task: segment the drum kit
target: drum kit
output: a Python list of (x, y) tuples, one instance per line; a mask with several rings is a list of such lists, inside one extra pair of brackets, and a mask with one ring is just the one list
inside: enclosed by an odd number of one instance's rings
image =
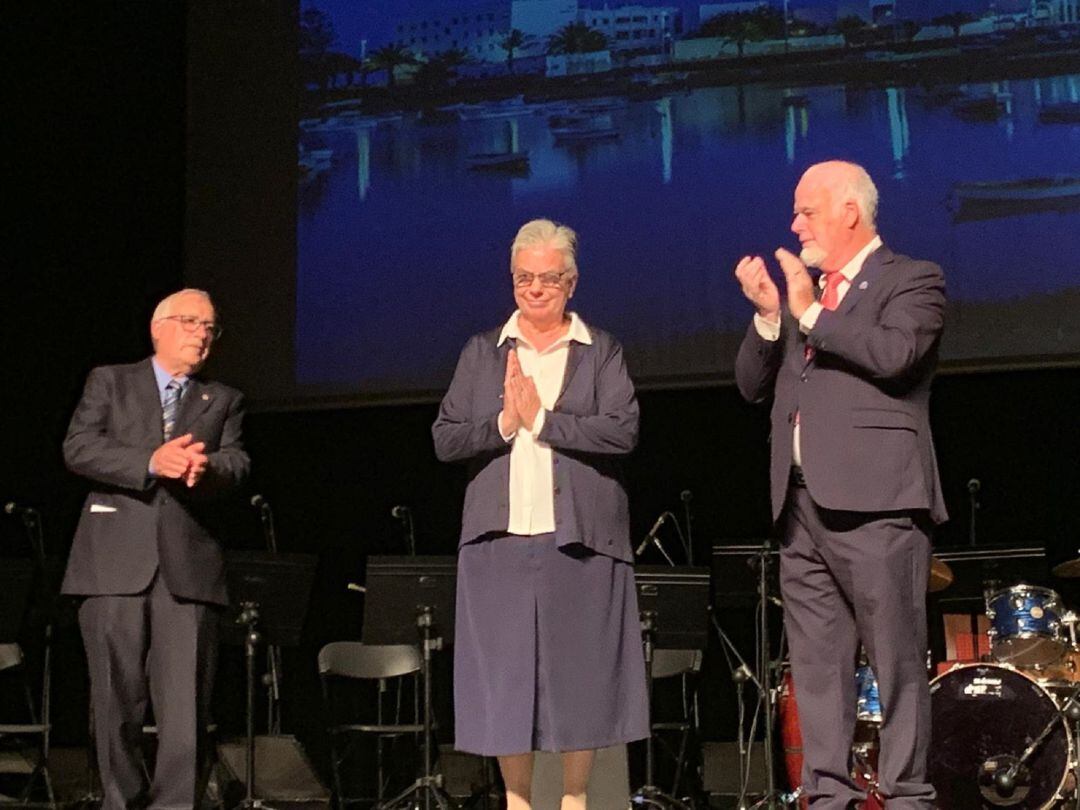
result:
[[(931, 680), (932, 736), (928, 760), (929, 778), (937, 793), (937, 806), (945, 810), (987, 810), (1000, 807), (1021, 810), (1042, 810), (1074, 802), (1080, 810), (1080, 793), (1077, 789), (1080, 764), (1080, 615), (1066, 608), (1060, 595), (1050, 588), (1021, 584), (985, 592), (989, 653), (981, 662), (955, 662)], [(884, 802), (876, 790), (878, 732), (884, 719), (876, 679), (863, 655), (857, 670), (857, 723), (852, 753), (853, 781), (868, 792), (862, 810), (881, 810)], [(788, 672), (782, 680), (777, 700), (788, 780), (797, 795), (803, 761), (794, 688)], [(935, 558), (930, 580), (930, 591), (945, 589), (953, 580), (947, 565)], [(1080, 577), (1080, 563), (1075, 571), (1053, 570), (1059, 576)]]
[(933, 726), (929, 765), (930, 780), (937, 790), (939, 807), (963, 810), (992, 807), (1049, 808), (1073, 799), (1080, 806), (1077, 784), (1078, 760), (1076, 742), (1080, 724), (1080, 616), (1066, 609), (1059, 594), (1050, 588), (1021, 584), (986, 593), (986, 612), (990, 653), (986, 662), (957, 664), (930, 681)]

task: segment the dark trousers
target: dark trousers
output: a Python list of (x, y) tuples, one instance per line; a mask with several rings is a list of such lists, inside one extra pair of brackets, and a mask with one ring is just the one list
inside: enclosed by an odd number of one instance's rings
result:
[(927, 672), (926, 589), (931, 555), (927, 523), (920, 514), (838, 512), (815, 505), (806, 488), (794, 485), (789, 488), (781, 552), (781, 589), (804, 751), (803, 784), (813, 810), (841, 810), (865, 795), (851, 779), (851, 754), (857, 707), (855, 668), (859, 642), (863, 643), (878, 681), (884, 721), (880, 731), (879, 788), (889, 810), (931, 808), (936, 794), (927, 780), (926, 760), (930, 738), (930, 701)]
[[(157, 810), (194, 808), (204, 783), (203, 765), (208, 761), (206, 731), (209, 721), (209, 701), (216, 659), (217, 611), (207, 604), (179, 600), (172, 596), (159, 573), (147, 591), (134, 596), (91, 596), (79, 608), (79, 620), (88, 659), (97, 754), (104, 796), (101, 810), (147, 807)], [(156, 765), (150, 785), (145, 784), (142, 755), (142, 727), (146, 721), (148, 705), (152, 705), (158, 738)]]

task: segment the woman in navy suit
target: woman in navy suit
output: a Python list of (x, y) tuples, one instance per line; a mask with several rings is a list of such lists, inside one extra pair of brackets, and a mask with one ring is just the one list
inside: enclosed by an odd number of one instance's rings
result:
[(638, 406), (618, 342), (565, 309), (577, 286), (576, 236), (570, 228), (542, 219), (524, 224), (511, 246), (511, 276), (517, 309), (503, 326), (475, 336), (466, 344), (432, 430), (437, 455), (443, 461), (466, 461), (469, 471), (459, 555), (455, 645), (456, 748), (498, 758), (507, 791), (508, 810), (529, 808), (533, 750), (562, 752), (564, 810), (582, 808), (595, 749), (643, 738), (649, 733), (643, 659), (621, 461), (637, 444)]

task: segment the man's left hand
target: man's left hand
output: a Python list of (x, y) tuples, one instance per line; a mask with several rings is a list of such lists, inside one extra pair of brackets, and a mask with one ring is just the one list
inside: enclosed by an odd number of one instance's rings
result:
[(775, 253), (777, 259), (786, 279), (787, 297), (789, 311), (796, 320), (800, 319), (807, 309), (815, 301), (814, 285), (806, 267), (800, 259), (789, 251), (783, 248), (778, 248)]

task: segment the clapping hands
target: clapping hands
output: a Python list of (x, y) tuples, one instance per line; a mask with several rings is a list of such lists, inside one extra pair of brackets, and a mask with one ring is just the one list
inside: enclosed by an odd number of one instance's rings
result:
[(182, 479), (189, 488), (194, 487), (202, 477), (207, 467), (208, 457), (204, 452), (206, 443), (193, 441), (193, 435), (188, 433), (164, 443), (152, 455), (150, 465), (155, 475), (161, 478)]

